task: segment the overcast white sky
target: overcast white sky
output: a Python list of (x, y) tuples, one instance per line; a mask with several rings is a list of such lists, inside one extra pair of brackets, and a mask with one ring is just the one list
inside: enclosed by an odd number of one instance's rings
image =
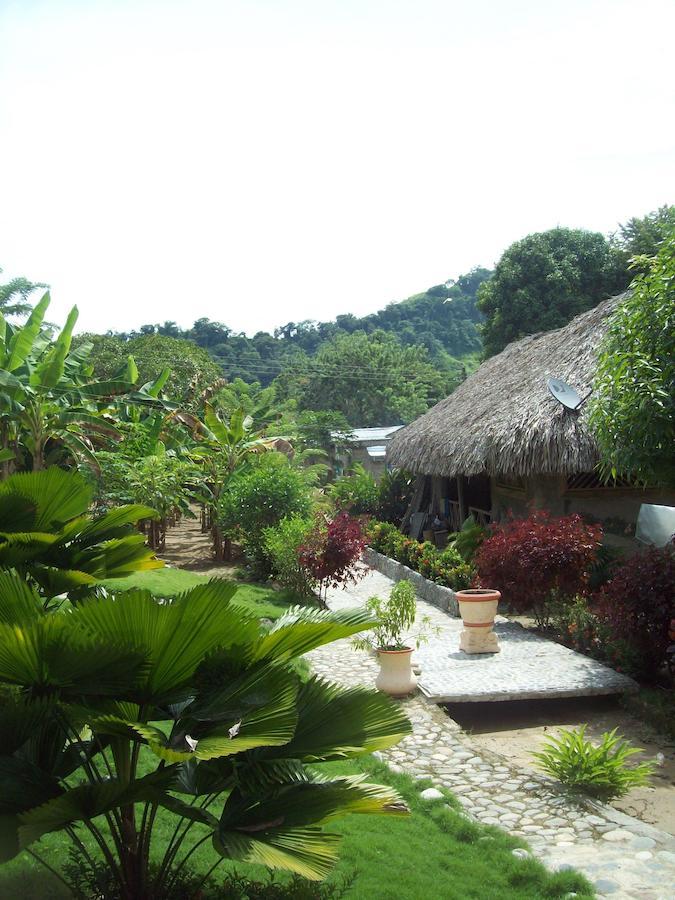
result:
[(203, 315), (249, 333), (305, 318), (328, 319), (342, 312), (365, 314), (479, 265), (491, 266), (513, 239), (560, 224), (609, 231), (619, 222), (675, 200), (675, 116), (672, 42), (675, 31), (675, 2), (661, 0), (220, 0), (0, 0), (0, 267), (52, 285), (52, 321), (61, 321), (73, 302), (80, 306), (80, 330), (128, 329), (168, 318), (186, 327)]

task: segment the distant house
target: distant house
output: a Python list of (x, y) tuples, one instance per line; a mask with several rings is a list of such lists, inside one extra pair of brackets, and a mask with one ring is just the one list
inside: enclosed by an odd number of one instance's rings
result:
[(586, 421), (587, 407), (570, 412), (549, 394), (547, 378), (560, 378), (572, 385), (583, 398), (590, 391), (596, 370), (598, 347), (608, 328), (609, 318), (625, 295), (608, 299), (557, 330), (528, 336), (507, 346), (501, 353), (487, 360), (449, 396), (407, 427), (397, 431), (387, 450), (387, 463), (429, 477), (418, 486), (415, 511), (444, 515), (455, 531), (470, 512), (481, 522), (503, 519), (509, 510), (524, 516), (530, 507), (545, 508), (558, 515), (576, 512), (602, 522), (608, 543), (631, 547), (641, 503), (675, 505), (674, 491), (641, 488), (627, 482), (605, 485), (597, 475), (598, 449)]
[(355, 463), (359, 463), (378, 480), (385, 471), (386, 465), (385, 460), (387, 445), (392, 435), (404, 426), (396, 425), (385, 427), (376, 427), (355, 429), (349, 433), (335, 432), (331, 434), (332, 442), (330, 455), (332, 466), (336, 476), (342, 475)]

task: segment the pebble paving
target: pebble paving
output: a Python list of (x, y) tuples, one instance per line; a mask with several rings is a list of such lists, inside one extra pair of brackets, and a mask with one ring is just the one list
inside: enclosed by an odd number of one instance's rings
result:
[[(527, 842), (532, 853), (552, 869), (576, 868), (584, 873), (594, 885), (599, 897), (636, 900), (675, 900), (675, 838), (607, 807), (575, 800), (558, 790), (553, 780), (514, 768), (507, 759), (472, 748), (470, 736), (429, 698), (419, 693), (400, 701), (413, 725), (413, 733), (393, 748), (378, 755), (395, 771), (404, 771), (414, 777), (427, 778), (454, 793), (467, 816), (487, 825), (498, 826)], [(348, 685), (373, 684), (378, 670), (375, 656), (353, 649), (347, 639), (312, 651), (308, 656), (314, 670), (324, 677)], [(329, 608), (344, 608), (362, 605), (372, 595), (387, 596), (394, 582), (372, 570), (356, 586), (328, 593)], [(429, 616), (434, 626), (445, 629), (452, 620), (439, 609), (418, 599), (418, 616)], [(429, 666), (429, 657), (419, 653), (421, 666)], [(515, 855), (527, 855), (526, 847), (513, 851)]]

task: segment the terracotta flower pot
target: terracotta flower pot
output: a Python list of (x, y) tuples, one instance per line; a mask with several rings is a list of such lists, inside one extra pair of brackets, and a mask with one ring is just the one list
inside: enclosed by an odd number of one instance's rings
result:
[(488, 589), (474, 589), (456, 592), (456, 596), (464, 626), (460, 639), (460, 649), (468, 653), (491, 653), (500, 652), (496, 634), (492, 631), (499, 601), (501, 595), (499, 591)]
[(395, 697), (400, 697), (408, 695), (416, 688), (417, 680), (412, 670), (411, 661), (412, 649), (407, 648), (402, 650), (386, 650), (378, 649), (377, 653), (380, 666), (380, 671), (376, 680), (375, 685), (378, 690)]

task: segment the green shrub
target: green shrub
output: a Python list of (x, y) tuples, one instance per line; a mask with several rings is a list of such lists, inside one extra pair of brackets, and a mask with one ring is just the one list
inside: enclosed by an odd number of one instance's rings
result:
[(453, 545), (465, 562), (473, 562), (474, 556), (486, 537), (488, 533), (487, 529), (476, 521), (473, 516), (469, 516), (462, 525), (461, 529), (454, 538)]
[(373, 476), (368, 473), (361, 464), (356, 463), (352, 468), (351, 473), (340, 478), (330, 485), (328, 492), (338, 511), (347, 511), (352, 515), (376, 515), (379, 509), (380, 495), (379, 487)]
[(285, 517), (278, 525), (265, 528), (263, 534), (265, 551), (270, 561), (273, 573), (281, 584), (303, 596), (313, 596), (317, 587), (317, 581), (310, 574), (306, 567), (300, 564), (298, 550), (306, 542), (314, 527), (313, 519), (300, 516)]
[(301, 470), (292, 466), (284, 454), (269, 452), (263, 455), (251, 466), (236, 472), (228, 482), (220, 500), (219, 509), (220, 524), (223, 530), (243, 545), (249, 564), (257, 576), (268, 576), (271, 570), (270, 561), (265, 549), (264, 529), (279, 523), (283, 519), (290, 516), (307, 516), (311, 512), (312, 504), (311, 490)]
[(646, 784), (653, 771), (652, 763), (643, 763), (630, 767), (625, 764), (628, 758), (641, 751), (616, 734), (616, 728), (602, 735), (601, 743), (597, 746), (585, 737), (585, 725), (576, 730), (561, 729), (559, 738), (549, 737), (545, 750), (531, 754), (537, 759), (539, 767), (565, 785), (595, 798), (608, 800), (625, 795), (631, 788)]

